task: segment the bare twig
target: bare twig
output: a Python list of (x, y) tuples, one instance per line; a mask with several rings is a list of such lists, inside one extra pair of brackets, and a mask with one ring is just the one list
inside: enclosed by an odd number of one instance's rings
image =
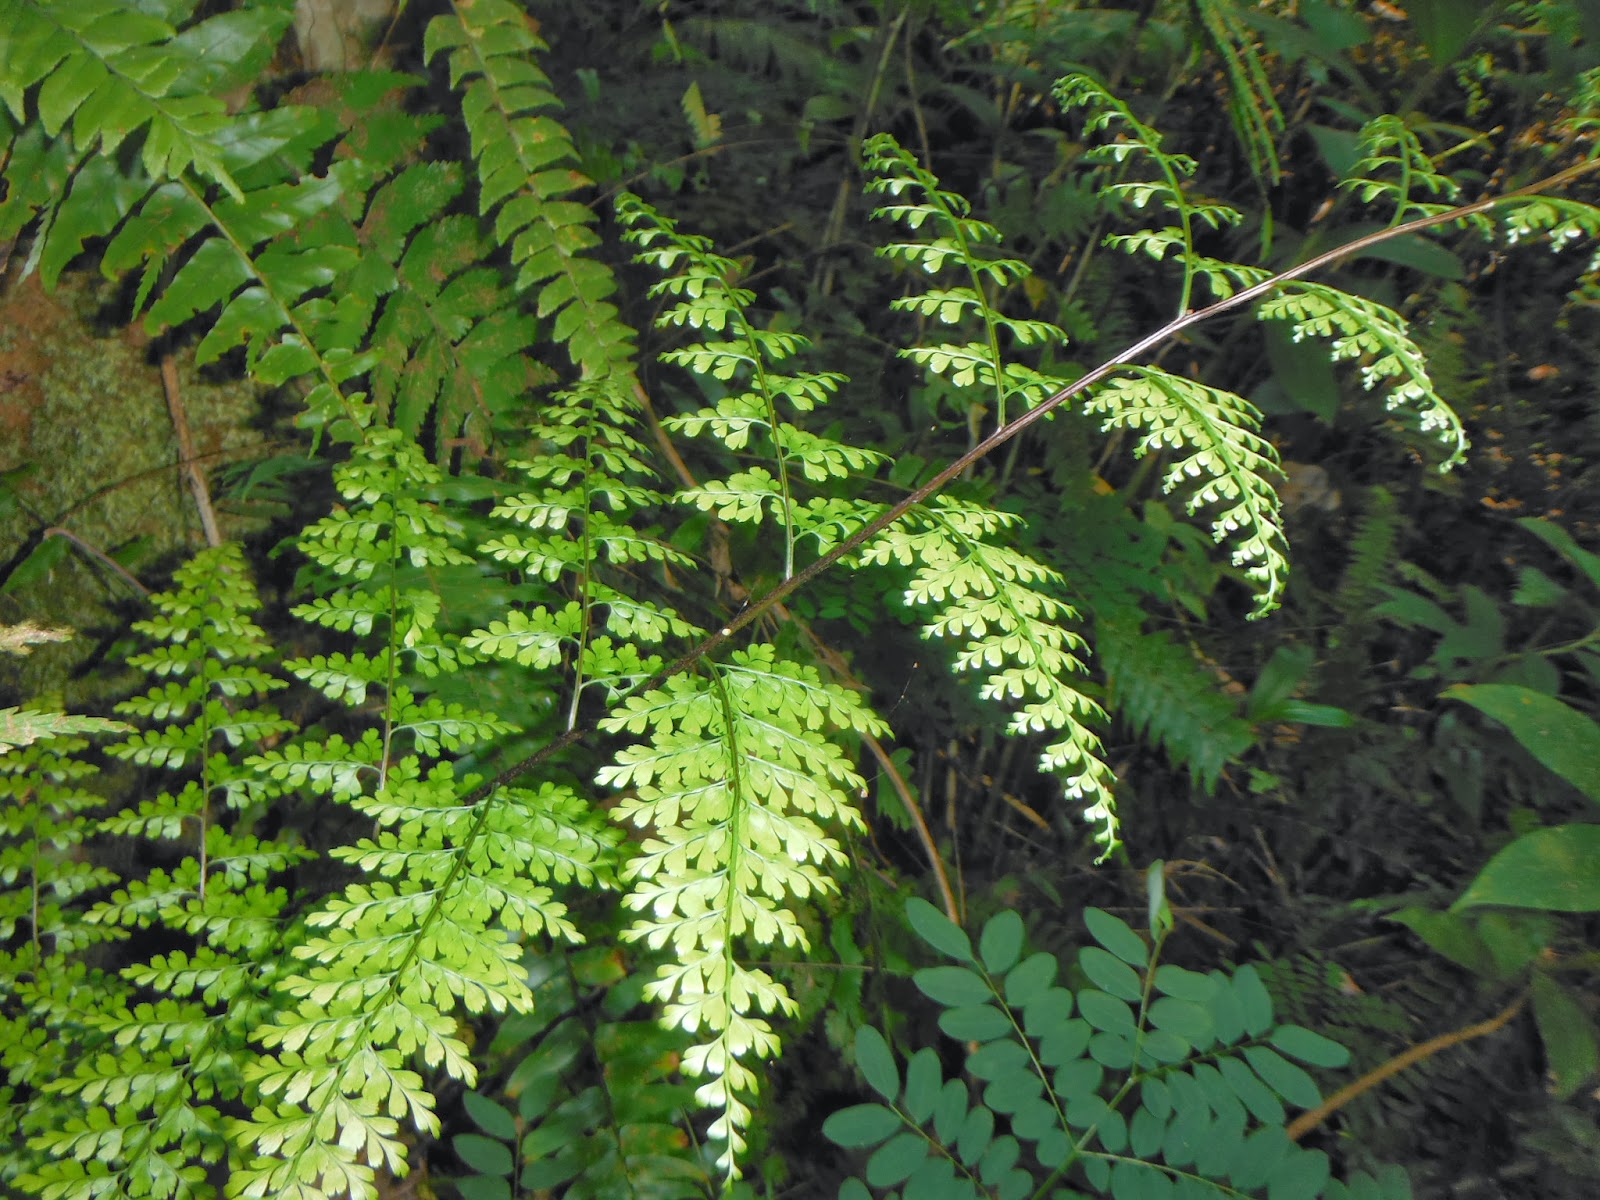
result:
[(120, 576), (143, 597), (149, 597), (150, 591), (124, 567), (104, 552), (71, 531), (59, 526), (52, 526), (42, 531), (41, 541), (53, 537), (61, 537), (75, 545), (86, 554), (107, 566)]
[(1388, 1060), (1332, 1095), (1316, 1108), (1303, 1113), (1286, 1127), (1288, 1138), (1298, 1141), (1356, 1098), (1394, 1075), (1446, 1049), (1496, 1032), (1517, 1016), (1527, 1001), (1528, 993), (1524, 992), (1497, 1015), (1484, 1021), (1439, 1036), (1411, 1048)]
[(193, 444), (181, 391), (176, 361), (171, 352), (162, 354), (160, 365), (162, 383), (178, 446), (180, 468), (185, 476), (196, 503), (207, 544), (214, 547), (223, 543), (206, 479), (193, 452)]

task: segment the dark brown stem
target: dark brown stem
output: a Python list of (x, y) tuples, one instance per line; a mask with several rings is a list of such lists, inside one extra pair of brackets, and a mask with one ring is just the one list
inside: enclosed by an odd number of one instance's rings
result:
[[(1188, 312), (1172, 320), (1001, 427), (824, 554), (747, 605), (726, 624), (629, 693), (646, 693), (697, 663), (844, 558), (853, 553), (945, 487), (967, 469), (1067, 402), (1195, 325), (1243, 307), (1290, 282), (1315, 273), (1390, 240), (1488, 212), (1502, 203), (1556, 189), (1600, 168), (1600, 160), (1589, 160), (1519, 189), (1370, 233), (1315, 257), (1204, 308)], [(473, 805), (591, 733), (591, 727), (574, 727), (470, 792), (462, 801)]]

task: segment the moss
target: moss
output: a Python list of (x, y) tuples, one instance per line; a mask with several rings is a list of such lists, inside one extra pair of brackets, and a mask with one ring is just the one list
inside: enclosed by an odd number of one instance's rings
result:
[[(6, 472), (0, 490), (0, 624), (25, 620), (77, 629), (82, 636), (70, 642), (42, 647), (25, 659), (0, 659), (0, 704), (46, 692), (61, 693), (70, 708), (106, 695), (106, 679), (82, 679), (84, 666), (99, 655), (131, 617), (143, 615), (143, 599), (115, 571), (76, 544), (64, 544), (48, 571), (18, 570), (48, 528), (61, 528), (119, 562), (148, 588), (161, 587), (171, 566), (203, 543), (195, 504), (176, 465), (180, 455), (157, 364), (147, 338), (136, 328), (106, 327), (103, 317), (114, 297), (111, 285), (89, 275), (69, 275), (55, 294), (43, 294), (35, 280), (24, 281), (0, 305), (0, 472)], [(261, 441), (254, 429), (261, 407), (255, 388), (248, 384), (207, 380), (185, 366), (179, 381), (195, 452), (213, 464)], [(224, 535), (248, 532), (223, 516)]]

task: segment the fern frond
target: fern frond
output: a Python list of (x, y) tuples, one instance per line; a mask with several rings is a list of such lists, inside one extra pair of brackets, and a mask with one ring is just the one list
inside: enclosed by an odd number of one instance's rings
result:
[(1236, 135), (1248, 155), (1255, 175), (1265, 183), (1275, 185), (1280, 181), (1280, 167), (1276, 143), (1284, 127), (1284, 116), (1275, 98), (1274, 89), (1263, 62), (1258, 35), (1245, 27), (1232, 0), (1196, 0), (1194, 10), (1216, 54), (1222, 59), (1229, 81), (1228, 100)]
[(1422, 352), (1410, 336), (1405, 319), (1384, 304), (1323, 284), (1297, 279), (1260, 303), (1257, 312), (1261, 319), (1291, 321), (1296, 342), (1310, 336), (1330, 339), (1334, 361), (1359, 360), (1362, 385), (1368, 390), (1383, 389), (1385, 405), (1390, 412), (1409, 408), (1415, 415), (1421, 432), (1437, 439), (1446, 453), (1440, 469), (1446, 470), (1463, 460), (1469, 442), (1457, 413), (1439, 396), (1431, 381)]
[(1276, 449), (1260, 435), (1260, 413), (1241, 397), (1153, 367), (1126, 367), (1085, 399), (1084, 411), (1102, 418), (1105, 430), (1125, 428), (1139, 435), (1135, 455), (1171, 451), (1181, 455), (1163, 473), (1163, 490), (1169, 493), (1186, 488), (1185, 507), (1190, 514), (1212, 510), (1212, 536), (1218, 544), (1233, 543), (1232, 561), (1257, 588), (1253, 616), (1263, 616), (1277, 605), (1285, 584), (1288, 565), (1279, 498), (1268, 477), (1281, 474)]
[(888, 243), (877, 252), (933, 276), (950, 267), (966, 278), (962, 285), (933, 288), (892, 301), (891, 307), (953, 326), (973, 317), (983, 330), (982, 341), (909, 347), (899, 353), (959, 388), (979, 387), (993, 396), (997, 425), (1004, 425), (1013, 402), (1030, 409), (1056, 389), (1057, 382), (1024, 365), (1010, 362), (1005, 341), (1021, 346), (1066, 344), (1067, 334), (1057, 326), (1044, 321), (1007, 318), (997, 305), (997, 292), (1028, 278), (1032, 271), (1025, 262), (996, 255), (988, 249), (1001, 239), (998, 228), (972, 217), (967, 199), (941, 187), (938, 179), (885, 133), (865, 141), (862, 152), (871, 177), (865, 189), (891, 199), (874, 211), (874, 217), (896, 220), (915, 233), (929, 227), (923, 240)]
[(1251, 727), (1239, 714), (1237, 702), (1222, 692), (1191, 649), (1178, 643), (1165, 631), (1148, 633), (1131, 624), (1102, 620), (1095, 625), (1095, 648), (1109, 683), (1108, 703), (1138, 736), (1162, 748), (1174, 766), (1187, 770), (1193, 783), (1211, 792), (1225, 767), (1255, 743)]
[(433, 419), (437, 459), (447, 460), (449, 440), (463, 436), (479, 446), (495, 438), (510, 411), (521, 402), (537, 372), (528, 353), (538, 334), (532, 316), (522, 311), (496, 271), (483, 265), (494, 253), (475, 219), (454, 209), (464, 189), (461, 169), (457, 164), (428, 163), (408, 166), (373, 191), (357, 233), (364, 256), (346, 291), (366, 290), (377, 315), (369, 337), (374, 356), (370, 386), (379, 417), (415, 436)]
[(599, 378), (625, 367), (632, 354), (633, 331), (618, 319), (617, 308), (609, 299), (617, 286), (609, 269), (585, 253), (599, 243), (588, 207), (564, 198), (590, 182), (573, 167), (577, 157), (569, 131), (546, 111), (561, 106), (547, 79), (532, 58), (546, 48), (530, 15), (507, 0), (477, 0), (452, 5), (453, 13), (434, 17), (425, 33), (425, 60), (446, 54), (452, 85), (463, 92), (462, 108), (478, 170), (480, 214), (494, 214), (495, 241), (510, 248), (519, 292), (537, 288), (537, 316), (550, 319), (553, 340), (564, 343), (571, 359), (585, 378)]
[[(243, 57), (262, 45), (269, 51), (289, 24), (289, 13), (281, 7), (264, 6), (212, 18), (216, 25), (197, 24), (182, 34), (155, 14), (111, 0), (7, 0), (0, 12), (7, 35), (7, 51), (0, 61), (0, 99), (21, 123), (29, 119), (24, 95), (38, 83), (37, 118), (49, 137), (69, 136), (77, 154), (113, 156), (123, 142), (138, 134), (142, 167), (152, 179), (174, 179), (192, 172), (224, 188), (236, 200), (244, 197), (235, 169), (221, 149), (221, 135), (230, 122), (225, 103), (210, 91), (232, 56)], [(212, 35), (226, 27), (227, 38)]]
[[(152, 870), (86, 911), (85, 921), (110, 931), (157, 926), (194, 939), (204, 981), (171, 969), (184, 955), (122, 969), (131, 988), (111, 990), (77, 1036), (78, 1062), (52, 1085), (80, 1107), (69, 1120), (34, 1135), (29, 1146), (46, 1157), (24, 1178), (25, 1186), (56, 1196), (205, 1195), (205, 1165), (224, 1159), (230, 1141), (217, 1104), (237, 1104), (244, 1098), (236, 1063), (247, 1054), (250, 1027), (264, 1017), (267, 983), (284, 950), (286, 893), (263, 886), (268, 878), (311, 856), (304, 848), (234, 832), (226, 822), (229, 809), (262, 805), (276, 794), (269, 783), (235, 761), (239, 750), (294, 728), (270, 709), (241, 706), (284, 684), (255, 665), (270, 652), (270, 642), (249, 615), (259, 606), (238, 545), (226, 544), (202, 552), (176, 573), (173, 590), (150, 597), (156, 614), (133, 628), (159, 643), (129, 660), (162, 681), (117, 709), (157, 724), (108, 749), (116, 758), (193, 774), (178, 787), (100, 824), (101, 833), (176, 843), (187, 854), (173, 868)], [(142, 991), (158, 979), (179, 987)]]
[(734, 652), (725, 663), (706, 663), (705, 674), (676, 674), (655, 690), (630, 696), (600, 724), (603, 730), (649, 736), (647, 744), (626, 747), (598, 774), (599, 783), (627, 791), (614, 810), (618, 818), (655, 831), (628, 866), (625, 905), (641, 915), (623, 936), (670, 953), (645, 993), (663, 1006), (663, 1020), (700, 1039), (683, 1057), (683, 1072), (701, 1080), (695, 1099), (718, 1113), (709, 1133), (724, 1145), (718, 1167), (735, 1178), (760, 1079), (753, 1064), (776, 1055), (779, 1041), (767, 1017), (796, 1010), (788, 991), (765, 971), (743, 965), (740, 946), (805, 948), (809, 941), (787, 904), (836, 887), (826, 869), (844, 858), (829, 826), (861, 827), (853, 799), (866, 786), (829, 735), (843, 733), (879, 735), (887, 729), (853, 692), (821, 680), (815, 669), (779, 659), (769, 644)]
[(1401, 116), (1385, 114), (1369, 120), (1360, 131), (1361, 156), (1339, 186), (1356, 193), (1364, 204), (1381, 199), (1394, 207), (1389, 223), (1396, 226), (1410, 219), (1449, 211), (1461, 191), (1453, 178), (1439, 170), (1416, 134)]
[[(622, 590), (620, 571), (640, 562), (685, 568), (689, 556), (637, 526), (643, 514), (661, 503), (645, 447), (631, 432), (638, 405), (618, 376), (586, 381), (552, 399), (529, 430), (545, 451), (537, 457), (508, 464), (526, 489), (503, 497), (490, 515), (513, 529), (484, 543), (486, 555), (519, 568), (527, 579), (554, 585), (545, 603), (514, 610), (464, 639), (467, 649), (544, 672), (563, 664), (572, 670), (567, 681), (551, 675), (545, 684), (555, 692), (567, 688), (567, 726), (574, 725), (585, 691), (597, 686), (610, 698), (657, 671), (662, 659), (651, 650), (670, 637), (688, 637), (698, 630), (669, 607)], [(562, 603), (562, 589), (577, 598)]]
[(797, 334), (757, 326), (750, 315), (755, 294), (737, 285), (738, 264), (714, 252), (708, 239), (680, 232), (675, 224), (632, 195), (618, 199), (618, 216), (628, 228), (627, 238), (642, 250), (637, 259), (661, 270), (666, 276), (652, 287), (650, 295), (675, 298), (658, 320), (658, 325), (729, 333), (729, 339), (709, 339), (665, 352), (661, 359), (723, 382), (739, 379), (748, 382), (748, 390), (728, 392), (714, 407), (667, 420), (666, 426), (695, 436), (714, 435), (730, 449), (741, 450), (760, 438), (759, 449), (771, 455), (772, 470), (757, 466), (681, 491), (678, 498), (731, 523), (759, 524), (770, 515), (783, 531), (783, 576), (793, 576), (800, 522), (795, 473), (820, 483), (874, 470), (885, 460), (879, 452), (847, 445), (800, 429), (785, 419), (781, 405), (802, 413), (814, 410), (839, 390), (845, 379), (834, 373), (789, 374), (778, 368), (810, 347), (809, 340)]
[(1153, 203), (1176, 217), (1177, 225), (1130, 235), (1115, 235), (1106, 241), (1129, 253), (1146, 253), (1160, 260), (1169, 249), (1177, 249), (1185, 271), (1179, 297), (1179, 315), (1190, 310), (1196, 279), (1206, 279), (1221, 298), (1231, 294), (1228, 282), (1232, 267), (1206, 259), (1196, 251), (1196, 228), (1201, 225), (1216, 229), (1240, 223), (1243, 214), (1229, 205), (1192, 196), (1188, 184), (1198, 166), (1190, 156), (1164, 151), (1162, 135), (1136, 118), (1125, 103), (1088, 75), (1071, 74), (1058, 81), (1053, 92), (1065, 109), (1085, 109), (1085, 135), (1105, 133), (1113, 138), (1090, 151), (1090, 161), (1154, 170), (1154, 180), (1122, 180), (1102, 187), (1102, 193), (1121, 199), (1133, 209), (1145, 209)]
[(960, 647), (954, 664), (957, 671), (978, 671), (984, 676), (982, 698), (1016, 705), (1007, 732), (1019, 735), (1045, 734), (1056, 738), (1041, 750), (1040, 769), (1061, 777), (1067, 796), (1085, 801), (1083, 815), (1106, 856), (1119, 844), (1111, 772), (1101, 758), (1101, 743), (1087, 723), (1106, 720), (1100, 706), (1072, 686), (1071, 679), (1084, 674), (1084, 640), (1068, 626), (1078, 613), (1044, 589), (1058, 587), (1062, 580), (1054, 570), (1018, 550), (998, 544), (995, 535), (1021, 520), (1013, 514), (941, 497), (871, 541), (859, 554), (862, 564), (897, 563), (914, 571), (906, 593), (907, 604), (932, 611), (922, 636), (954, 639)]
[(281, 1194), (303, 1200), (344, 1192), (356, 1199), (375, 1196), (374, 1169), (405, 1171), (405, 1126), (436, 1132), (432, 1095), (411, 1060), (469, 1082), (476, 1074), (453, 1013), (458, 1004), (477, 1014), (526, 1008), (531, 997), (514, 938), (543, 936), (576, 941), (579, 935), (553, 889), (563, 883), (604, 886), (615, 837), (572, 790), (550, 782), (528, 790), (500, 786), (473, 804), (460, 801), (478, 782), (432, 754), (505, 732), (497, 718), (416, 695), (408, 678), (450, 672), (476, 654), (439, 628), (440, 598), (426, 583), (428, 570), (471, 560), (453, 544), (461, 530), (426, 494), (441, 478), (414, 445), (393, 431), (371, 431), (334, 478), (347, 507), (309, 528), (301, 542), (308, 557), (352, 583), (304, 612), (322, 624), (341, 606), (368, 624), (373, 649), (287, 663), (292, 672), (378, 710), (379, 724), (353, 746), (336, 739), (261, 755), (253, 763), (273, 777), (326, 787), (375, 824), (373, 836), (331, 852), (360, 876), (308, 916), (308, 938), (293, 950), (298, 970), (277, 984), (283, 1011), (256, 1035), (266, 1050), (247, 1073), (261, 1100), (240, 1133), (254, 1155), (233, 1174), (236, 1195), (258, 1197)]

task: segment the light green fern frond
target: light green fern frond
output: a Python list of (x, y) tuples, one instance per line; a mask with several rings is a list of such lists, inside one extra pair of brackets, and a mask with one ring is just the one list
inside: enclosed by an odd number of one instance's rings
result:
[(866, 190), (890, 198), (872, 215), (897, 221), (923, 236), (920, 240), (888, 243), (877, 253), (933, 276), (950, 267), (963, 282), (899, 298), (892, 307), (951, 327), (969, 321), (982, 329), (982, 341), (912, 346), (899, 353), (962, 389), (977, 387), (993, 397), (996, 423), (1004, 426), (1013, 401), (1026, 409), (1045, 399), (1058, 383), (1024, 364), (1010, 361), (1010, 347), (1065, 345), (1068, 336), (1058, 326), (1042, 321), (1006, 317), (997, 305), (998, 293), (1032, 275), (1027, 263), (991, 252), (1001, 235), (993, 225), (973, 218), (966, 198), (941, 188), (938, 179), (886, 133), (866, 140), (862, 150), (871, 177)]
[(254, 763), (277, 780), (332, 794), (373, 822), (374, 836), (330, 852), (359, 876), (307, 918), (308, 936), (294, 951), (299, 969), (278, 985), (283, 1014), (256, 1035), (266, 1051), (247, 1073), (261, 1099), (241, 1133), (254, 1156), (233, 1174), (236, 1195), (310, 1200), (329, 1194), (374, 1197), (374, 1169), (405, 1172), (406, 1127), (437, 1132), (431, 1092), (413, 1062), (470, 1082), (476, 1074), (453, 1013), (458, 1004), (475, 1013), (523, 1008), (532, 1001), (515, 939), (538, 936), (577, 941), (579, 935), (553, 890), (564, 883), (604, 886), (614, 837), (571, 789), (548, 781), (532, 789), (498, 787), (470, 803), (476, 778), (459, 779), (452, 763), (433, 761), (435, 751), (468, 747), (511, 731), (499, 718), (417, 696), (410, 681), (453, 670), (475, 654), (439, 628), (440, 599), (429, 585), (428, 569), (471, 560), (455, 543), (460, 531), (425, 492), (441, 478), (413, 444), (391, 431), (372, 431), (335, 477), (347, 507), (309, 528), (300, 543), (310, 559), (350, 584), (296, 610), (302, 617), (333, 629), (364, 629), (372, 650), (332, 654), (286, 664), (291, 671), (344, 704), (376, 709), (379, 724), (354, 745), (332, 737), (259, 756)]
[(699, 1039), (682, 1060), (685, 1073), (700, 1080), (696, 1100), (718, 1113), (709, 1133), (724, 1145), (720, 1166), (735, 1177), (760, 1080), (755, 1064), (776, 1055), (780, 1045), (768, 1017), (797, 1011), (785, 987), (765, 971), (744, 965), (742, 949), (807, 948), (807, 936), (789, 905), (836, 888), (829, 870), (844, 859), (830, 828), (862, 826), (854, 801), (866, 784), (831, 737), (841, 733), (881, 735), (888, 729), (850, 690), (823, 682), (814, 669), (780, 659), (770, 645), (754, 645), (696, 674), (676, 674), (657, 689), (630, 697), (601, 724), (606, 731), (648, 736), (648, 743), (626, 747), (598, 775), (602, 784), (625, 790), (614, 811), (619, 819), (654, 829), (628, 867), (625, 906), (641, 914), (623, 936), (668, 954), (646, 994), (663, 1005), (663, 1020)]
[(727, 335), (668, 350), (661, 359), (724, 383), (738, 379), (749, 386), (724, 396), (715, 406), (667, 420), (666, 426), (698, 437), (710, 433), (730, 450), (758, 449), (770, 455), (772, 471), (758, 465), (681, 491), (677, 498), (728, 522), (753, 524), (775, 518), (783, 533), (783, 578), (793, 576), (801, 522), (796, 474), (817, 484), (875, 470), (886, 457), (875, 451), (842, 443), (802, 429), (786, 419), (784, 409), (805, 414), (826, 403), (846, 381), (842, 375), (825, 372), (793, 373), (780, 369), (811, 345), (802, 335), (758, 326), (749, 314), (755, 294), (737, 285), (738, 264), (714, 252), (708, 239), (680, 232), (674, 222), (627, 194), (618, 200), (619, 217), (628, 228), (627, 238), (642, 249), (637, 260), (653, 265), (666, 276), (652, 287), (650, 295), (673, 297), (657, 324)]
[(1101, 417), (1105, 429), (1127, 429), (1139, 437), (1134, 453), (1171, 452), (1174, 458), (1163, 475), (1164, 492), (1185, 491), (1184, 504), (1189, 513), (1209, 512), (1214, 541), (1233, 545), (1232, 560), (1257, 590), (1253, 616), (1263, 616), (1277, 605), (1286, 581), (1288, 565), (1279, 498), (1268, 478), (1281, 474), (1276, 449), (1260, 435), (1260, 413), (1237, 395), (1153, 367), (1128, 367), (1093, 391), (1084, 402), (1084, 411)]
[[(1019, 550), (998, 543), (1019, 517), (975, 503), (936, 498), (875, 538), (856, 557), (864, 565), (896, 563), (914, 570), (906, 602), (930, 614), (923, 636), (948, 638), (957, 644), (956, 670), (983, 672), (982, 698), (1015, 705), (1008, 732), (1050, 737), (1041, 754), (1041, 768), (1062, 778), (1068, 796), (1085, 802), (1084, 816), (1107, 855), (1119, 841), (1110, 774), (1088, 722), (1104, 720), (1105, 713), (1070, 682), (1085, 672), (1082, 638), (1070, 627), (1078, 615), (1053, 593), (1061, 581), (1056, 572)], [(920, 240), (892, 242), (879, 252), (931, 276), (950, 269), (962, 280), (893, 301), (893, 307), (948, 325), (971, 323), (982, 329), (981, 340), (907, 347), (899, 353), (960, 388), (979, 389), (991, 397), (1000, 423), (1013, 401), (1030, 408), (1059, 388), (1062, 381), (1010, 358), (1015, 347), (1064, 344), (1066, 333), (1048, 322), (1008, 319), (997, 307), (997, 292), (1031, 273), (1025, 263), (993, 254), (999, 230), (970, 216), (970, 204), (958, 194), (940, 188), (939, 181), (886, 134), (864, 144), (871, 190), (890, 199), (874, 212), (922, 235)], [(846, 535), (853, 518), (838, 505), (808, 509), (807, 523), (821, 538)]]
[(1411, 410), (1422, 433), (1436, 438), (1446, 453), (1440, 469), (1447, 469), (1463, 460), (1469, 442), (1457, 413), (1439, 396), (1429, 376), (1424, 356), (1410, 336), (1405, 318), (1381, 303), (1323, 284), (1297, 279), (1262, 301), (1256, 310), (1259, 318), (1291, 321), (1296, 342), (1308, 336), (1330, 339), (1334, 361), (1358, 360), (1362, 384), (1367, 390), (1383, 389), (1385, 406), (1390, 411)]
[(1203, 225), (1215, 229), (1239, 223), (1243, 214), (1227, 204), (1191, 196), (1188, 183), (1198, 166), (1191, 157), (1164, 151), (1162, 135), (1136, 118), (1125, 103), (1088, 75), (1074, 74), (1059, 79), (1053, 92), (1065, 108), (1086, 110), (1085, 135), (1104, 133), (1111, 138), (1091, 151), (1091, 161), (1154, 171), (1154, 179), (1120, 180), (1101, 188), (1102, 193), (1120, 199), (1132, 209), (1145, 209), (1153, 203), (1176, 218), (1177, 225), (1107, 237), (1107, 243), (1131, 254), (1143, 253), (1160, 260), (1172, 249), (1178, 252), (1185, 272), (1179, 296), (1179, 315), (1190, 310), (1196, 280), (1205, 279), (1220, 298), (1231, 295), (1236, 284), (1255, 282), (1255, 277), (1238, 275), (1241, 268), (1204, 257), (1196, 249), (1197, 226)]
[(1432, 156), (1427, 153), (1415, 131), (1399, 116), (1384, 114), (1369, 120), (1362, 128), (1360, 136), (1362, 155), (1339, 185), (1356, 193), (1364, 204), (1381, 199), (1394, 207), (1389, 223), (1396, 226), (1410, 219), (1449, 211), (1461, 191), (1456, 181), (1438, 168)]
[(671, 608), (632, 593), (621, 573), (640, 562), (689, 567), (690, 557), (638, 526), (641, 516), (661, 503), (643, 444), (631, 432), (638, 405), (613, 376), (584, 382), (552, 399), (529, 430), (544, 452), (533, 458), (508, 464), (526, 488), (503, 498), (490, 515), (514, 528), (482, 545), (483, 552), (549, 587), (539, 603), (512, 610), (464, 640), (467, 649), (549, 674), (544, 686), (567, 693), (567, 728), (575, 727), (585, 690), (597, 687), (609, 701), (659, 670), (663, 660), (650, 650), (670, 637), (685, 638), (699, 631)]
[(272, 1015), (268, 992), (285, 954), (285, 891), (269, 885), (272, 876), (311, 856), (304, 848), (239, 832), (230, 817), (268, 802), (278, 790), (240, 762), (246, 749), (294, 728), (268, 707), (248, 707), (267, 692), (285, 686), (259, 666), (272, 646), (250, 615), (259, 605), (238, 545), (226, 544), (201, 552), (175, 574), (173, 589), (150, 598), (156, 614), (133, 627), (157, 643), (129, 661), (158, 681), (148, 691), (117, 706), (120, 713), (153, 723), (109, 750), (116, 757), (180, 774), (181, 784), (99, 824), (101, 834), (176, 844), (183, 857), (171, 867), (153, 869), (89, 909), (84, 919), (108, 930), (161, 926), (189, 946), (122, 969), (127, 988), (109, 989), (77, 1040), (78, 1061), (53, 1086), (60, 1095), (74, 1098), (78, 1111), (35, 1134), (29, 1144), (45, 1158), (25, 1177), (25, 1185), (56, 1197), (203, 1195), (206, 1167), (227, 1161), (229, 1140), (221, 1107), (244, 1099), (237, 1063), (248, 1055), (249, 1034)]
[(1116, 848), (1118, 828), (1110, 769), (1103, 763), (1100, 739), (1089, 726), (1107, 719), (1101, 707), (1071, 685), (1085, 673), (1083, 640), (1071, 627), (1079, 614), (1051, 593), (1062, 583), (1058, 573), (1019, 550), (999, 543), (1001, 534), (1021, 521), (1017, 516), (972, 503), (940, 497), (868, 543), (859, 556), (865, 565), (897, 563), (914, 571), (906, 593), (907, 604), (931, 612), (923, 636), (951, 639), (958, 647), (954, 668), (982, 674), (982, 698), (1014, 706), (1008, 733), (1052, 737), (1041, 752), (1040, 768), (1061, 778), (1068, 797), (1084, 801), (1083, 817), (1107, 856)]

